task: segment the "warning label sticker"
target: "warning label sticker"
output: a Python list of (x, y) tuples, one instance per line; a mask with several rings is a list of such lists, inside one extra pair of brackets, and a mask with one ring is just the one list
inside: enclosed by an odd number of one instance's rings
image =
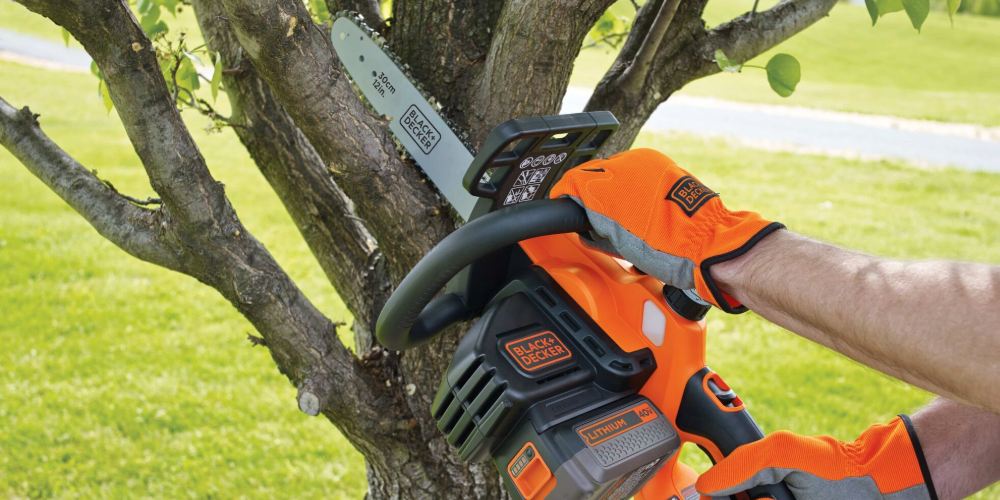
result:
[(572, 354), (554, 333), (550, 331), (547, 331), (520, 338), (507, 342), (504, 347), (521, 368), (530, 372), (571, 358)]
[(605, 441), (657, 418), (655, 410), (647, 403), (633, 407), (578, 430), (579, 435), (583, 438), (587, 445), (592, 447)]
[(541, 168), (524, 170), (520, 172), (512, 188), (505, 199), (504, 205), (507, 205), (529, 201), (533, 200), (539, 189), (541, 184), (544, 180), (552, 167)]

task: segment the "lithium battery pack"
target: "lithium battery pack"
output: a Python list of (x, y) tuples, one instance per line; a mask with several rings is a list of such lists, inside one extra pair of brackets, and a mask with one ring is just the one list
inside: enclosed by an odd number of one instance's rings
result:
[(502, 475), (510, 493), (516, 492), (526, 500), (546, 499), (551, 500), (561, 499), (622, 500), (632, 497), (667, 461), (680, 447), (679, 437), (667, 420), (649, 400), (638, 396), (622, 403), (603, 408), (551, 428), (540, 434), (530, 425), (523, 426), (495, 454), (497, 467), (505, 466), (507, 474)]

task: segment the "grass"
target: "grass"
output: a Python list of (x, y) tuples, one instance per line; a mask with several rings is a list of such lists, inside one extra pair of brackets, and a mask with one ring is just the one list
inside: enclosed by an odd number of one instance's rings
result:
[[(135, 260), (107, 242), (3, 150), (0, 161), (0, 339), (0, 498), (362, 498), (365, 488), (364, 461), (326, 420), (304, 417), (295, 407), (293, 388), (278, 373), (265, 350), (250, 347), (245, 337), (252, 327), (213, 291), (192, 279)], [(940, 257), (1000, 263), (1000, 176), (954, 170), (920, 170), (899, 162), (869, 162), (743, 149), (693, 137), (641, 135), (638, 145), (664, 150), (722, 194), (732, 208), (752, 208), (803, 233), (870, 252), (904, 258)], [(898, 412), (912, 412), (931, 398), (928, 394), (866, 369), (750, 315), (726, 316), (717, 312), (710, 315), (709, 363), (737, 388), (763, 428), (852, 439), (873, 422), (885, 422)], [(51, 72), (0, 62), (0, 95), (16, 106), (31, 105), (46, 131), (72, 155), (129, 194), (140, 197), (153, 194), (117, 118), (105, 116), (89, 75)], [(195, 136), (216, 177), (223, 183), (242, 220), (325, 313), (336, 319), (350, 319), (277, 200), (231, 133), (207, 135), (198, 116), (188, 116)], [(687, 449), (683, 458), (703, 471), (708, 461)], [(997, 498), (996, 487), (974, 498)]]
[[(931, 11), (920, 35), (914, 30), (905, 14), (901, 12), (882, 18), (874, 28), (864, 7), (841, 2), (833, 9), (830, 16), (749, 63), (763, 66), (774, 53), (783, 52), (793, 54), (802, 64), (803, 79), (792, 98), (781, 98), (770, 89), (763, 70), (748, 68), (741, 74), (721, 74), (693, 82), (681, 91), (682, 95), (705, 96), (738, 101), (786, 105), (910, 118), (1000, 126), (1000, 58), (988, 56), (1000, 52), (1000, 18), (958, 15), (952, 28), (946, 13)], [(0, 0), (0, 27), (61, 42), (61, 28), (9, 0)], [(574, 68), (571, 85), (593, 88), (614, 60), (615, 51), (591, 48), (583, 51)], [(705, 20), (712, 27), (744, 13), (751, 4), (745, 0), (712, 0), (706, 9)], [(176, 18), (164, 14), (173, 31), (185, 30), (191, 39), (190, 47), (200, 44), (201, 37), (191, 9), (185, 8)], [(611, 9), (616, 15), (630, 17), (635, 14), (630, 0), (619, 0)], [(773, 4), (775, 0), (764, 0), (760, 9)]]
[[(793, 96), (782, 99), (770, 89), (763, 70), (748, 68), (739, 74), (719, 74), (693, 82), (680, 92), (685, 95), (706, 96), (739, 101), (800, 106), (861, 113), (890, 115), (910, 118), (1000, 126), (1000, 58), (983, 55), (1000, 53), (1000, 19), (964, 15), (956, 17), (953, 30), (946, 13), (932, 11), (919, 35), (914, 29), (903, 12), (881, 18), (873, 28), (865, 7), (842, 3), (836, 5), (828, 17), (750, 62), (762, 66), (777, 52), (793, 54), (802, 64), (802, 80)], [(602, 49), (585, 49), (576, 64), (571, 85), (593, 87), (613, 61), (615, 53)], [(704, 18), (711, 27), (744, 13), (752, 3), (744, 0), (711, 0)], [(634, 10), (626, 0), (614, 6), (619, 14), (630, 16)]]
[[(366, 485), (363, 460), (327, 421), (306, 416), (296, 409), (294, 388), (279, 374), (265, 349), (250, 347), (245, 334), (254, 330), (219, 294), (188, 277), (135, 260), (105, 241), (3, 149), (0, 153), (0, 308), (0, 367), (0, 498), (261, 498), (290, 497), (350, 499), (362, 498)], [(30, 104), (46, 130), (63, 147), (123, 191), (142, 197), (153, 194), (117, 117), (106, 117), (89, 75), (53, 73), (0, 62), (0, 95), (16, 106)], [(200, 119), (191, 119), (193, 131), (216, 176), (229, 187), (230, 198), (242, 217), (319, 307), (333, 319), (350, 319), (279, 203), (232, 133), (207, 136)]]

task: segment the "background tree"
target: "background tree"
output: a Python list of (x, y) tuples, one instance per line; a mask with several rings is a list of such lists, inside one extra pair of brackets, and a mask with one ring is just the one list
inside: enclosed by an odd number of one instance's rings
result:
[[(502, 487), (491, 465), (460, 463), (429, 416), (430, 402), (464, 328), (456, 327), (426, 347), (401, 354), (382, 350), (371, 335), (379, 311), (393, 288), (420, 257), (457, 225), (434, 192), (398, 153), (384, 119), (370, 113), (356, 95), (329, 43), (328, 27), (317, 24), (339, 9), (359, 10), (412, 69), (413, 74), (478, 146), (494, 126), (510, 118), (558, 113), (578, 51), (613, 0), (543, 1), (513, 0), (394, 0), (390, 19), (382, 19), (376, 0), (330, 0), (326, 3), (297, 0), (191, 0), (209, 47), (188, 47), (182, 37), (167, 38), (161, 12), (180, 8), (181, 0), (143, 0), (131, 6), (125, 0), (17, 0), (61, 26), (91, 54), (107, 105), (115, 108), (159, 198), (140, 199), (121, 194), (49, 140), (28, 108), (17, 110), (0, 98), (0, 142), (105, 237), (135, 257), (191, 276), (220, 292), (257, 328), (278, 367), (298, 389), (298, 407), (307, 414), (326, 416), (366, 458), (371, 498), (502, 498)], [(606, 154), (627, 149), (654, 108), (690, 81), (738, 66), (823, 18), (837, 0), (784, 0), (767, 10), (751, 12), (711, 29), (701, 19), (707, 0), (650, 0), (637, 10), (618, 59), (597, 87), (586, 109), (611, 109), (623, 125)], [(234, 130), (284, 204), (325, 273), (353, 315), (354, 353), (338, 340), (337, 324), (320, 314), (238, 218), (182, 121), (178, 107), (195, 109)], [(224, 89), (232, 105), (232, 116), (221, 117), (198, 92)], [(212, 57), (217, 70), (210, 80), (198, 76), (193, 60)], [(873, 13), (894, 11), (893, 0), (882, 0)]]

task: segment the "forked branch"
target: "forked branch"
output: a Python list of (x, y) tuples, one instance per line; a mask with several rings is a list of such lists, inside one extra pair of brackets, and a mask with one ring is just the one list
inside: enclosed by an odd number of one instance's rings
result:
[(27, 107), (17, 110), (0, 97), (0, 143), (6, 148), (37, 177), (91, 224), (102, 236), (135, 257), (174, 270), (184, 270), (178, 248), (163, 238), (157, 226), (158, 212), (134, 205), (130, 198), (112, 189), (48, 138), (41, 129), (36, 116)]
[(645, 35), (636, 55), (622, 76), (620, 86), (627, 92), (635, 92), (642, 86), (651, 67), (652, 62), (667, 31), (673, 19), (681, 0), (666, 0), (661, 5), (650, 29)]

